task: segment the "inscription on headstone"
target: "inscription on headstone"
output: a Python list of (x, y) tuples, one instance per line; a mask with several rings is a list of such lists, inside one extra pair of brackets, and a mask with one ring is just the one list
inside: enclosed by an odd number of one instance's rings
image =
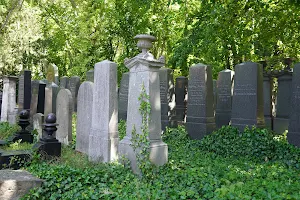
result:
[(224, 125), (228, 125), (231, 119), (232, 100), (232, 96), (233, 88), (232, 89), (233, 83), (234, 71), (233, 71), (226, 69), (220, 72), (219, 73), (217, 83), (217, 95), (216, 100), (217, 98), (217, 103), (215, 115), (216, 125), (217, 128), (221, 128)]
[(206, 135), (210, 133), (215, 130), (215, 121), (213, 107), (214, 102), (213, 101), (214, 97), (213, 96), (213, 90), (212, 71), (210, 65), (205, 65), (200, 63), (190, 67), (190, 77), (188, 85), (188, 95), (187, 114), (186, 123), (187, 131), (189, 135), (192, 139), (202, 139)]
[(119, 93), (119, 99), (118, 104), (119, 114), (118, 112), (119, 121), (122, 120), (127, 120), (127, 116), (128, 98), (128, 93), (129, 77), (129, 73), (127, 72), (128, 73), (124, 73), (122, 76)]
[(231, 125), (237, 127), (242, 132), (246, 126), (250, 127), (255, 126), (260, 128), (265, 126), (264, 118), (263, 101), (263, 75), (262, 66), (256, 63), (252, 62), (245, 62), (235, 66), (234, 87), (233, 95), (232, 104)]
[(78, 151), (84, 153), (88, 155), (89, 147), (89, 135), (91, 127), (92, 121), (92, 114), (93, 108), (92, 110), (93, 102), (93, 95), (94, 85), (93, 83), (89, 81), (84, 81), (80, 86), (78, 94), (78, 105), (77, 109), (76, 140), (76, 151)]

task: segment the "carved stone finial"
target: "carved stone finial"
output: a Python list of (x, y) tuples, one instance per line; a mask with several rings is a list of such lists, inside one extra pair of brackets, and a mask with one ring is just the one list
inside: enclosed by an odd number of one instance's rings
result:
[(150, 49), (151, 49), (153, 45), (152, 42), (156, 41), (156, 38), (153, 36), (146, 34), (141, 34), (136, 36), (133, 38), (138, 40), (137, 46), (142, 52), (142, 54), (147, 54), (149, 50)]

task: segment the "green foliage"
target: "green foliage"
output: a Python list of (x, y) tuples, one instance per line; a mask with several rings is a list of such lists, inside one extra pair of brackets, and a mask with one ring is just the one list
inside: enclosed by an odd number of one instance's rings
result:
[(120, 120), (120, 122), (118, 124), (119, 140), (122, 140), (126, 135), (126, 121), (124, 120)]
[(20, 128), (18, 125), (13, 125), (13, 126), (11, 125), (7, 122), (0, 122), (0, 140), (4, 140), (8, 138), (21, 129)]
[(21, 143), (21, 140), (19, 140), (6, 146), (1, 147), (2, 149), (6, 151), (15, 150), (31, 150), (33, 146), (33, 144), (29, 143)]

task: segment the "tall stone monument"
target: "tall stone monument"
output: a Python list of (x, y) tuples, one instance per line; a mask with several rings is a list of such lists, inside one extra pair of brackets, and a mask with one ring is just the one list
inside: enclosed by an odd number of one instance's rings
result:
[(175, 93), (176, 111), (176, 115), (177, 123), (182, 125), (183, 124), (185, 123), (186, 112), (186, 108), (187, 109), (185, 100), (187, 95), (188, 80), (186, 77), (182, 76), (176, 78)]
[(1, 121), (9, 122), (11, 124), (15, 124), (16, 122), (17, 111), (16, 104), (16, 83), (18, 79), (17, 77), (13, 76), (4, 76), (3, 79), (3, 93), (2, 100), (1, 117)]
[(288, 132), (287, 137), (289, 143), (294, 145), (298, 147), (300, 147), (300, 63), (298, 63), (294, 66), (293, 70), (292, 89), (291, 100), (290, 104), (292, 109), (290, 109), (289, 120)]
[(175, 112), (176, 107), (175, 104), (175, 94), (173, 76), (173, 72), (172, 70), (168, 68), (163, 67), (159, 69), (160, 88), (161, 108), (161, 121), (162, 131), (165, 131), (166, 127), (176, 127), (177, 125), (176, 117)]
[(92, 122), (92, 114), (93, 108), (92, 110), (93, 102), (93, 95), (94, 85), (93, 83), (89, 81), (84, 81), (80, 86), (78, 94), (78, 101), (77, 114), (76, 135), (76, 151), (78, 151), (84, 153), (88, 155), (89, 147), (89, 135)]
[(273, 127), (274, 131), (281, 134), (288, 130), (289, 120), (289, 115), (291, 111), (292, 107), (291, 106), (292, 86), (292, 80), (293, 78), (292, 71), (287, 69), (286, 70), (280, 71), (278, 75), (277, 82), (278, 80), (277, 97), (276, 112), (276, 116), (274, 119), (274, 123)]
[(199, 63), (191, 67), (189, 72), (190, 76), (188, 86), (188, 97), (187, 112), (186, 125), (187, 131), (189, 135), (192, 139), (202, 139), (206, 135), (210, 134), (214, 131), (216, 126), (215, 123), (214, 112), (213, 108), (214, 104), (213, 88), (212, 71), (211, 66)]
[(273, 82), (273, 78), (270, 71), (264, 71), (263, 76), (263, 89), (264, 107), (264, 115), (266, 128), (268, 128), (271, 130), (273, 130), (273, 125), (272, 106), (272, 98)]
[(117, 64), (110, 61), (106, 60), (95, 64), (94, 71), (94, 90), (93, 94), (92, 115), (92, 122), (89, 137), (89, 160), (93, 162), (109, 162), (117, 160), (118, 144), (119, 140), (118, 131), (118, 113), (117, 82)]
[(130, 59), (126, 59), (125, 62), (126, 67), (130, 69), (130, 76), (129, 83), (127, 123), (126, 135), (122, 141), (120, 141), (119, 150), (119, 155), (123, 155), (130, 160), (133, 171), (139, 174), (136, 153), (139, 153), (132, 148), (132, 136), (133, 128), (135, 127), (136, 134), (142, 134), (142, 117), (139, 109), (140, 105), (139, 97), (143, 86), (149, 98), (148, 101), (151, 107), (150, 118), (147, 125), (149, 129), (149, 141), (150, 161), (156, 165), (164, 165), (168, 159), (168, 146), (161, 140), (161, 115), (160, 92), (159, 67), (164, 66), (164, 59), (156, 60), (149, 50), (152, 46), (152, 42), (156, 40), (155, 37), (148, 35), (138, 35), (134, 37), (138, 40), (138, 47), (142, 52), (136, 56)]
[(65, 89), (69, 88), (69, 78), (66, 76), (64, 76), (60, 78), (60, 88), (67, 88)]
[(58, 67), (54, 64), (52, 64), (54, 71), (54, 80), (55, 84), (59, 85), (59, 74)]
[(72, 141), (72, 121), (73, 105), (73, 101), (71, 92), (67, 89), (62, 89), (58, 92), (57, 99), (57, 105), (56, 112), (57, 122), (59, 125), (57, 128), (56, 135), (56, 139), (60, 142), (64, 144), (69, 145)]
[(80, 77), (78, 76), (72, 76), (70, 79), (69, 84), (69, 88), (67, 88), (71, 91), (73, 99), (73, 107), (74, 105), (73, 111), (76, 112), (77, 112), (77, 100), (78, 92), (80, 85)]
[(261, 128), (265, 126), (264, 116), (263, 85), (263, 70), (262, 65), (252, 62), (245, 62), (235, 66), (234, 87), (233, 95), (232, 104), (231, 125), (238, 128), (242, 132), (247, 125), (250, 129), (253, 125), (254, 126)]
[(44, 82), (40, 81), (39, 82), (38, 96), (37, 109), (37, 113), (41, 113), (44, 114), (45, 98), (45, 90), (46, 84)]
[(127, 120), (127, 114), (128, 100), (128, 96), (129, 78), (129, 73), (127, 72), (123, 74), (122, 77), (120, 85), (119, 94), (119, 100), (118, 104), (119, 114), (118, 112), (119, 121), (122, 120)]
[(38, 80), (34, 80), (32, 81), (31, 82), (31, 102), (30, 109), (31, 107), (30, 113), (31, 118), (33, 115), (37, 113), (38, 97), (39, 91), (39, 87), (40, 81)]
[(19, 112), (25, 109), (29, 111), (30, 110), (31, 98), (31, 71), (29, 70), (25, 70), (23, 71), (22, 71), (20, 76), (19, 77), (18, 97), (18, 108)]
[(217, 88), (217, 95), (216, 100), (217, 98), (217, 104), (215, 113), (216, 127), (220, 128), (225, 125), (229, 125), (231, 119), (232, 99), (233, 87), (233, 83), (234, 71), (227, 69), (226, 69), (218, 73)]
[(57, 96), (60, 89), (56, 84), (52, 82), (51, 84), (47, 84), (47, 85), (45, 89), (45, 98), (44, 115), (47, 116), (49, 115), (47, 114), (54, 113), (55, 115), (56, 111), (56, 106)]

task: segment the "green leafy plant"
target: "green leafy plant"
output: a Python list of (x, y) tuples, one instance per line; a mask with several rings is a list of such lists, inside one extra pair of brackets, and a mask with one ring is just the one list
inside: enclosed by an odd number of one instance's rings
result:
[(17, 125), (11, 125), (7, 122), (0, 122), (0, 140), (5, 140), (20, 130), (20, 127)]
[(126, 135), (126, 121), (124, 120), (120, 120), (120, 123), (119, 121), (118, 125), (119, 139), (122, 140)]

